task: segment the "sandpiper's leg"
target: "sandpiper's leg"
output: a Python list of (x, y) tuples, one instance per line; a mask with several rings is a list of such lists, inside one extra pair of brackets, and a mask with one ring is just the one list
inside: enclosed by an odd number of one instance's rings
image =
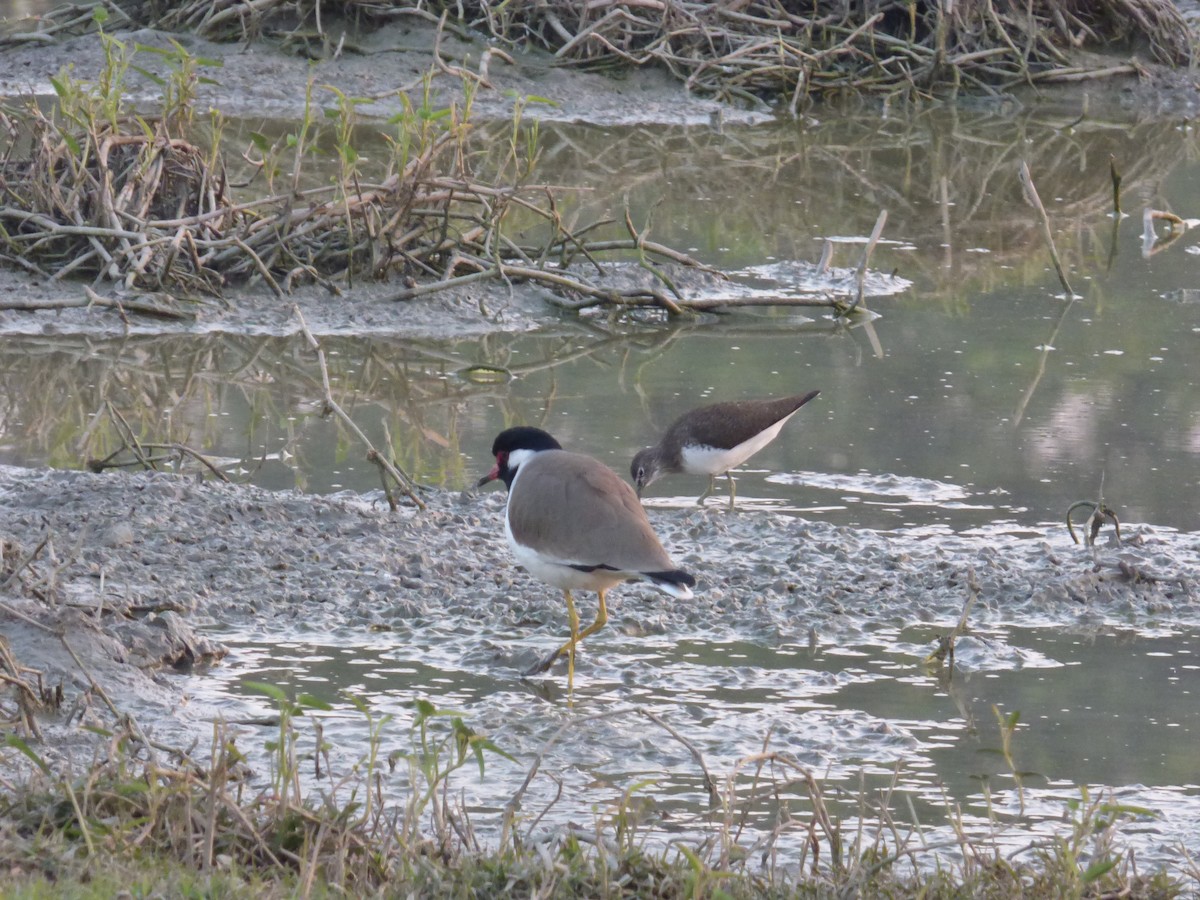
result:
[(728, 471), (725, 473), (729, 483), (730, 494), (729, 503), (729, 510), (734, 511), (736, 490), (735, 483), (732, 473), (732, 471)]
[(710, 475), (710, 479), (708, 488), (696, 501), (697, 505), (703, 506), (705, 501), (715, 490), (715, 476)]

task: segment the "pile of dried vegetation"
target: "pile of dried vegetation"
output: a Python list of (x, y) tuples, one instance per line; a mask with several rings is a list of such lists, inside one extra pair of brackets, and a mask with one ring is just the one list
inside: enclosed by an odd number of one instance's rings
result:
[[(485, 279), (540, 281), (568, 295), (619, 304), (659, 306), (678, 313), (670, 278), (656, 275), (652, 285), (603, 289), (568, 271), (577, 257), (597, 269), (596, 254), (628, 251), (649, 270), (648, 256), (704, 269), (686, 255), (648, 241), (630, 221), (593, 223), (571, 230), (563, 223), (555, 191), (532, 180), (538, 152), (538, 127), (523, 125), (519, 103), (511, 123), (492, 124), (482, 137), (469, 116), (477, 81), (462, 72), (465, 103), (436, 108), (431, 101), (430, 72), (418, 97), (396, 91), (405, 111), (365, 136), (354, 113), (360, 101), (328, 85), (309, 84), (304, 114), (290, 131), (272, 138), (252, 131), (246, 148), (228, 149), (220, 113), (200, 124), (195, 120), (194, 97), (210, 61), (191, 55), (176, 41), (170, 50), (125, 43), (101, 31), (106, 63), (95, 81), (76, 79), (66, 69), (54, 79), (55, 105), (47, 111), (34, 101), (0, 108), (0, 199), (0, 259), (53, 283), (70, 275), (116, 284), (126, 292), (121, 302), (90, 292), (86, 301), (56, 301), (58, 306), (91, 304), (171, 317), (191, 315), (175, 301), (220, 296), (226, 286), (260, 281), (282, 298), (295, 282), (319, 282), (333, 294), (361, 279), (403, 279), (396, 300)], [(163, 109), (154, 115), (139, 114), (127, 101), (126, 78), (131, 69), (162, 84)], [(162, 78), (135, 64), (139, 54), (155, 54), (169, 74)], [(584, 235), (614, 223), (626, 235), (600, 241)], [(240, 167), (240, 181), (226, 173), (230, 159)], [(520, 244), (507, 235), (513, 229), (532, 236)], [(379, 145), (368, 155), (360, 151), (364, 139)]]
[[(331, 0), (299, 5), (287, 0), (235, 3), (205, 0), (165, 4), (143, 0), (110, 0), (109, 6), (135, 24), (197, 32), (213, 40), (243, 40), (286, 30), (322, 33), (336, 30), (335, 19), (380, 20), (445, 13), (506, 43), (540, 45), (565, 64), (604, 67), (660, 65), (673, 73), (691, 89), (726, 98), (778, 101), (794, 110), (812, 97), (849, 92), (923, 93), (959, 89), (991, 91), (1022, 84), (1140, 73), (1138, 57), (1169, 65), (1188, 65), (1195, 57), (1194, 39), (1172, 0), (806, 0), (729, 0), (719, 3), (661, 0), (597, 2), (593, 0), (523, 0), (413, 4), (390, 0)], [(67, 7), (59, 17), (65, 27), (82, 21), (77, 7)]]
[(1190, 32), (1171, 0), (962, 0), (950, 3), (927, 0), (813, 0), (809, 2), (663, 2), (604, 3), (519, 1), (514, 3), (465, 5), (495, 35), (509, 40), (534, 42), (551, 50), (564, 63), (591, 65), (658, 63), (671, 71), (691, 89), (726, 98), (762, 98), (786, 104), (793, 113), (814, 96), (870, 92), (913, 94), (965, 89), (989, 92), (1018, 85), (1139, 72), (1137, 59), (1084, 59), (1076, 50), (1142, 52), (1161, 64), (1187, 65), (1195, 53)]
[[(106, 51), (106, 67), (93, 83), (59, 73), (55, 107), (0, 108), (0, 259), (51, 281), (77, 275), (124, 288), (121, 302), (90, 291), (84, 300), (53, 300), (58, 306), (92, 304), (164, 316), (191, 316), (178, 301), (220, 295), (226, 286), (260, 282), (282, 298), (298, 280), (323, 284), (333, 294), (358, 280), (400, 278), (396, 300), (483, 280), (540, 282), (570, 310), (596, 305), (652, 306), (673, 314), (702, 302), (681, 292), (668, 264), (705, 270), (689, 256), (648, 240), (645, 223), (618, 220), (565, 225), (559, 189), (536, 183), (538, 131), (520, 120), (481, 127), (470, 121), (472, 99), (487, 77), (439, 62), (416, 97), (396, 92), (405, 110), (372, 134), (383, 149), (364, 154), (356, 98), (310, 83), (305, 114), (292, 131), (272, 138), (251, 133), (249, 147), (228, 148), (221, 116), (197, 124), (193, 102), (209, 61), (192, 56), (177, 42), (169, 49), (126, 45), (103, 31), (105, 25), (149, 25), (229, 40), (316, 32), (333, 48), (335, 14), (344, 38), (346, 21), (440, 14), (439, 37), (450, 13), (503, 41), (543, 45), (567, 65), (610, 66), (661, 64), (699, 91), (729, 98), (771, 99), (794, 110), (812, 97), (837, 92), (931, 92), (953, 85), (989, 90), (1014, 84), (1139, 71), (1137, 58), (1081, 63), (1080, 47), (1121, 47), (1176, 65), (1193, 59), (1190, 33), (1170, 0), (1067, 0), (832, 3), (576, 3), (432, 4), (433, 9), (377, 0), (301, 5), (281, 2), (164, 4), (113, 0), (94, 11), (65, 6), (13, 40), (52, 39), (55, 34), (95, 27)], [(156, 116), (136, 115), (125, 100), (126, 77), (138, 54), (157, 53), (164, 104)], [(465, 101), (443, 109), (430, 104), (433, 72), (461, 77)], [(605, 280), (598, 258), (622, 253), (642, 276), (618, 287)], [(853, 310), (840, 297), (819, 304)]]

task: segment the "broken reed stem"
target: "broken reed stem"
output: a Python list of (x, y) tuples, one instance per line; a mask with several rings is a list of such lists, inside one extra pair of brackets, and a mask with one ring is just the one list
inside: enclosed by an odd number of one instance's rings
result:
[[(624, 212), (624, 220), (626, 229), (634, 243), (634, 247), (637, 253), (639, 265), (668, 287), (677, 299), (682, 299), (680, 292), (673, 282), (663, 273), (651, 265), (647, 259), (644, 240), (644, 232), (639, 232), (633, 224), (627, 203)], [(658, 295), (659, 302), (671, 315), (678, 316), (682, 314), (682, 310), (672, 299), (662, 295)]]
[[(1162, 252), (1176, 242), (1188, 229), (1188, 223), (1177, 214), (1167, 211), (1145, 208), (1143, 212), (1143, 245), (1142, 254), (1145, 259)], [(1168, 229), (1166, 236), (1160, 239), (1155, 231), (1155, 223), (1161, 221), (1167, 223)]]
[(0, 587), (0, 593), (5, 593), (26, 567), (30, 566), (37, 557), (46, 546), (51, 538), (48, 532), (41, 540), (31, 553), (30, 553), (19, 563), (14, 568), (9, 576)]
[(1043, 236), (1051, 255), (1054, 266), (1060, 282), (1069, 299), (1079, 296), (1073, 290), (1070, 285), (1054, 242), (1049, 218), (1035, 187), (1027, 164), (1022, 160), (1019, 169), (1019, 174), (1026, 199), (1034, 208), (1038, 214)]
[[(160, 455), (142, 455), (127, 445), (123, 446), (102, 459), (91, 459), (85, 464), (90, 471), (98, 473), (111, 468), (123, 468), (135, 465), (140, 465), (152, 471), (155, 463), (181, 459), (185, 456), (191, 457), (208, 469), (216, 478), (226, 483), (231, 483), (231, 479), (204, 455), (186, 445), (175, 442), (165, 443), (151, 443), (140, 443), (139, 450), (167, 451)], [(135, 454), (135, 460), (118, 462), (114, 461), (117, 456), (128, 449)]]
[[(299, 306), (294, 306), (293, 311), (299, 322), (303, 336), (310, 347), (316, 354), (321, 373), (325, 404), (367, 449), (366, 458), (381, 469), (381, 475), (390, 476), (406, 495), (422, 511), (427, 507), (413, 491), (417, 484), (407, 473), (378, 451), (349, 415), (343, 410), (333, 397), (325, 356), (322, 348), (309, 329)], [(391, 509), (395, 511), (398, 507), (385, 480), (384, 489)]]
[[(138, 465), (147, 470), (155, 470), (158, 462), (181, 461), (183, 457), (191, 457), (200, 463), (222, 482), (230, 483), (230, 478), (203, 454), (188, 446), (177, 442), (143, 442), (138, 439), (129, 423), (111, 401), (105, 401), (105, 409), (122, 441), (122, 445), (102, 459), (88, 459), (85, 464), (90, 471), (98, 473), (111, 468), (121, 468)], [(135, 458), (131, 461), (116, 461), (117, 457), (126, 450)], [(147, 451), (167, 451), (157, 456)]]
[(930, 664), (935, 662), (941, 663), (947, 660), (953, 665), (955, 641), (965, 632), (967, 628), (969, 614), (982, 591), (975, 570), (974, 566), (969, 566), (967, 573), (967, 596), (959, 619), (956, 625), (949, 634), (938, 639), (938, 647), (923, 659), (923, 663)]
[(147, 460), (139, 441), (125, 418), (110, 400), (106, 400), (105, 405), (111, 420), (120, 434), (125, 445), (136, 458), (148, 469), (154, 468)]
[(1081, 508), (1089, 510), (1089, 515), (1085, 522), (1088, 527), (1088, 531), (1085, 535), (1087, 546), (1093, 547), (1103, 523), (1106, 519), (1113, 522), (1115, 529), (1117, 544), (1121, 543), (1119, 520), (1115, 511), (1104, 502), (1102, 496), (1095, 501), (1087, 500), (1076, 501), (1067, 509), (1066, 520), (1069, 533), (1074, 543), (1078, 545), (1079, 539), (1075, 532), (1072, 516), (1075, 510)]
[(1122, 177), (1117, 168), (1115, 157), (1111, 153), (1109, 158), (1110, 166), (1110, 176), (1112, 184), (1112, 191), (1113, 213), (1116, 218), (1120, 218), (1122, 213), (1121, 206), (1121, 189)]
[(52, 628), (13, 607), (4, 601), (0, 601), (0, 610), (11, 616), (24, 622), (29, 625), (49, 634), (58, 636), (59, 632)]
[(709, 770), (702, 754), (696, 746), (676, 729), (645, 708), (638, 710), (641, 714), (665, 730), (688, 750), (693, 759), (702, 771), (706, 791), (708, 791), (710, 802), (714, 805), (719, 802), (719, 793), (716, 783)]
[(874, 249), (880, 238), (887, 219), (887, 209), (880, 211), (874, 227), (865, 247), (857, 269), (855, 277), (856, 289), (855, 298), (848, 308), (838, 311), (836, 316), (840, 318), (850, 315), (863, 302), (865, 289), (865, 280), (869, 261)]

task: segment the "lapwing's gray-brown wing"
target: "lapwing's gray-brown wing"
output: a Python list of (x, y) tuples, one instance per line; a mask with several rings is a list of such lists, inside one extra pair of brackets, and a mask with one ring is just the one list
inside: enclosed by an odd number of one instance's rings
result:
[(817, 395), (820, 391), (812, 391), (806, 394), (776, 399), (736, 401), (724, 402), (696, 409), (677, 420), (669, 431), (681, 430), (682, 443), (692, 443), (723, 449), (730, 449), (748, 440), (794, 412)]
[(544, 451), (524, 464), (508, 504), (508, 521), (517, 542), (537, 549), (539, 553), (567, 564), (608, 567), (624, 572), (661, 572), (676, 568), (652, 529), (634, 490), (607, 466), (587, 456), (563, 451)]

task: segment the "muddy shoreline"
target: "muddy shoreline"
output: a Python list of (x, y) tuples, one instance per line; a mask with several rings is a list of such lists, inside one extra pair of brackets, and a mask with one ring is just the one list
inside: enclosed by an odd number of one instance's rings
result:
[[(43, 546), (32, 562), (8, 581), (4, 632), (12, 658), (40, 673), (44, 688), (64, 687), (62, 707), (39, 716), (48, 751), (63, 760), (89, 742), (78, 723), (114, 725), (104, 693), (162, 743), (189, 744), (208, 733), (213, 716), (237, 719), (237, 708), (212, 709), (187, 697), (185, 675), (219, 663), (225, 650), (204, 634), (209, 629), (274, 638), (341, 631), (368, 633), (400, 643), (427, 628), (447, 631), (440, 648), (460, 665), (512, 679), (558, 639), (565, 625), (560, 596), (513, 567), (502, 535), (503, 493), (424, 492), (429, 509), (389, 511), (381, 497), (346, 494), (321, 497), (210, 482), (163, 473), (111, 474), (0, 468), (0, 529), (10, 567)], [(970, 624), (1046, 625), (1088, 633), (1146, 626), (1200, 625), (1200, 537), (1145, 527), (1128, 530), (1120, 547), (1105, 539), (1095, 551), (1071, 544), (1064, 532), (1036, 536), (879, 534), (774, 515), (732, 515), (714, 507), (691, 511), (651, 510), (651, 520), (678, 562), (698, 575), (697, 600), (682, 605), (635, 585), (613, 592), (613, 627), (625, 635), (722, 635), (851, 647), (878, 628), (927, 624), (950, 630), (975, 580), (980, 588)]]
[[(390, 512), (379, 497), (348, 495), (317, 497), (157, 473), (111, 474), (1, 468), (0, 536), (5, 542), (4, 636), (12, 659), (39, 676), (44, 690), (64, 687), (61, 706), (50, 702), (38, 717), (48, 762), (77, 765), (97, 739), (79, 725), (113, 725), (116, 711), (130, 713), (163, 744), (185, 745), (210, 734), (212, 718), (239, 712), (191, 701), (180, 673), (220, 664), (224, 649), (205, 632), (215, 627), (269, 635), (292, 629), (362, 629), (396, 636), (451, 621), (458, 636), (445, 647), (470, 665), (511, 675), (539, 657), (564, 629), (559, 595), (514, 569), (502, 536), (503, 495), (427, 491), (428, 510)], [(765, 515), (728, 516), (716, 509), (651, 512), (652, 522), (675, 557), (701, 579), (696, 603), (684, 606), (635, 587), (614, 592), (614, 627), (628, 634), (686, 634), (730, 630), (791, 640), (853, 643), (881, 623), (953, 625), (975, 577), (981, 588), (972, 623), (1034, 622), (1085, 631), (1158, 624), (1195, 626), (1200, 620), (1200, 537), (1145, 526), (1093, 551), (1072, 545), (1061, 529), (1010, 536), (882, 534)], [(263, 291), (239, 297), (230, 308), (205, 308), (198, 322), (178, 329), (295, 334), (294, 303), (316, 333), (460, 334), (536, 328), (558, 317), (535, 290), (518, 288), (499, 302), (486, 287), (400, 304), (388, 300), (395, 288), (378, 284), (333, 304), (315, 289), (280, 303)], [(724, 128), (767, 120), (770, 111), (734, 109), (686, 94), (663, 74), (638, 70), (621, 81), (553, 69), (535, 54), (512, 67), (493, 59), (488, 73), (493, 86), (476, 97), (473, 115), (504, 120), (522, 93), (554, 97), (537, 115), (547, 120), (619, 124), (649, 122)], [(254, 47), (224, 47), (190, 39), (190, 52), (224, 58), (218, 85), (204, 86), (199, 99), (232, 115), (297, 117), (310, 72), (307, 61)], [(376, 33), (366, 51), (318, 66), (318, 74), (352, 95), (379, 96), (362, 114), (386, 118), (400, 108), (387, 95), (429, 69), (432, 28)], [(47, 94), (49, 78), (69, 59), (78, 78), (94, 76), (101, 58), (96, 40), (84, 37), (53, 46), (6, 51), (0, 94)], [(1190, 115), (1200, 108), (1193, 75), (1161, 72), (1139, 83), (1092, 85), (1093, 106), (1136, 111), (1138, 115)], [(0, 331), (114, 333), (163, 331), (160, 323), (139, 319), (128, 325), (112, 312), (79, 309), (55, 312), (0, 311)], [(0, 295), (48, 299), (78, 294), (78, 286), (37, 283), (22, 273), (0, 271)], [(478, 65), (484, 46), (453, 41), (442, 54), (460, 65)], [(436, 103), (447, 103), (457, 89), (450, 77), (435, 77)], [(120, 38), (163, 47), (164, 35), (138, 31)], [(157, 88), (131, 73), (132, 86), (151, 102)], [(480, 316), (479, 300), (488, 300), (494, 314)]]

